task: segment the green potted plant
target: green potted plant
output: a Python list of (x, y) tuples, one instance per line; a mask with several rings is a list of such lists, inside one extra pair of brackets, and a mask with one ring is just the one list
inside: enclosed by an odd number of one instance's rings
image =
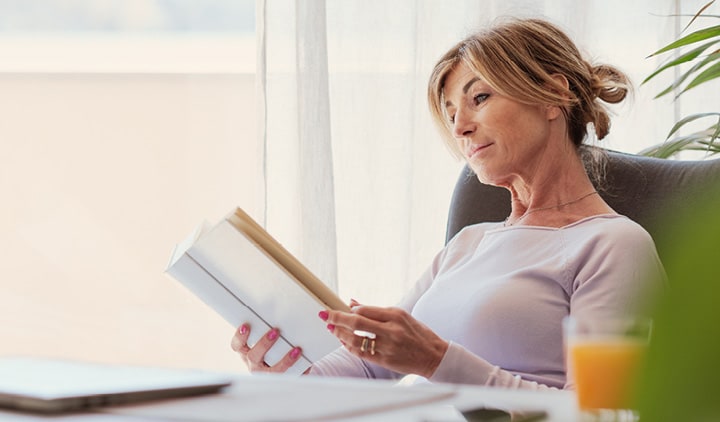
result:
[[(666, 88), (656, 95), (655, 99), (674, 92), (676, 99), (689, 90), (711, 81), (720, 78), (720, 25), (714, 25), (698, 30), (682, 37), (653, 53), (649, 58), (680, 49), (692, 48), (676, 57), (671, 57), (662, 64), (641, 83), (644, 84), (667, 70), (690, 67), (682, 73)], [(720, 134), (720, 111), (710, 110), (706, 112), (689, 115), (676, 122), (668, 134), (666, 141), (643, 150), (640, 154), (665, 158), (673, 156), (679, 152), (688, 150), (703, 151), (710, 155), (720, 154), (720, 142), (718, 138)], [(708, 127), (687, 135), (678, 136), (678, 131), (686, 125), (697, 120), (709, 120), (715, 122)], [(701, 8), (692, 18), (683, 31), (684, 32), (699, 18), (719, 19), (720, 15), (714, 15), (706, 13), (708, 9), (716, 0), (712, 0)]]

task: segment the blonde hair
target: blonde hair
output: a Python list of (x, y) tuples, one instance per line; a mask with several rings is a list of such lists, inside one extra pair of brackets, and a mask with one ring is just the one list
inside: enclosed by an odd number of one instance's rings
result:
[[(598, 139), (604, 138), (610, 130), (610, 120), (607, 109), (595, 99), (610, 103), (617, 103), (623, 100), (630, 89), (630, 83), (626, 75), (614, 67), (606, 65), (592, 65), (586, 61), (570, 38), (559, 27), (540, 19), (509, 19), (470, 36), (453, 47), (435, 65), (428, 84), (428, 99), (431, 113), (449, 147), (455, 154), (461, 155), (452, 134), (452, 127), (446, 111), (443, 91), (446, 78), (461, 62), (479, 76), (494, 90), (521, 103), (536, 105), (552, 105), (560, 107), (566, 119), (569, 138), (579, 149), (587, 135), (587, 124), (592, 122)], [(568, 87), (552, 76), (563, 75), (568, 80)]]

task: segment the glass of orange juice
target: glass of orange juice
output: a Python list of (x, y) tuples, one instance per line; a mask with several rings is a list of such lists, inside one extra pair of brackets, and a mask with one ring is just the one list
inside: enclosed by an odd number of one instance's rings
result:
[(568, 362), (568, 374), (574, 382), (578, 399), (578, 406), (583, 413), (604, 413), (604, 420), (608, 413), (621, 411), (625, 414), (632, 411), (633, 396), (636, 378), (643, 363), (652, 325), (651, 320), (642, 318), (591, 319), (587, 318), (567, 317), (564, 324)]

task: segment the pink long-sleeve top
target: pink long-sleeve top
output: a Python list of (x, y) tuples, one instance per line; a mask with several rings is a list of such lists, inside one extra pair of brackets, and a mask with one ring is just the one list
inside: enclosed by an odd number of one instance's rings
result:
[[(608, 214), (589, 217), (561, 228), (526, 226), (503, 227), (498, 223), (482, 223), (464, 228), (435, 257), (430, 267), (398, 305), (449, 342), (450, 346), (430, 381), (521, 388), (572, 388), (567, 377), (564, 354), (562, 321), (565, 316), (611, 318), (637, 311), (644, 298), (664, 285), (664, 272), (651, 237), (641, 226), (624, 216)], [(404, 375), (367, 362), (340, 348), (314, 364), (310, 373), (315, 375), (378, 378), (398, 378)]]

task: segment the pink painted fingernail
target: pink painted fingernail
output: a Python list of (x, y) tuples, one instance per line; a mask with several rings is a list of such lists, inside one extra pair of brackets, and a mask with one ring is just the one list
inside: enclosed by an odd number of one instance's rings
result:
[(323, 321), (326, 321), (328, 319), (329, 315), (329, 313), (325, 310), (323, 310), (319, 312), (318, 315)]
[(242, 325), (240, 329), (240, 334), (244, 334), (243, 335), (247, 333), (248, 329), (249, 328), (245, 325)]
[(333, 332), (335, 328), (335, 325), (331, 324), (329, 324), (328, 323), (327, 328), (330, 332)]
[(278, 331), (277, 329), (273, 329), (268, 333), (267, 338), (270, 340), (275, 340), (278, 336)]
[(290, 356), (293, 360), (294, 359), (298, 358), (301, 353), (301, 350), (298, 346), (291, 351)]

